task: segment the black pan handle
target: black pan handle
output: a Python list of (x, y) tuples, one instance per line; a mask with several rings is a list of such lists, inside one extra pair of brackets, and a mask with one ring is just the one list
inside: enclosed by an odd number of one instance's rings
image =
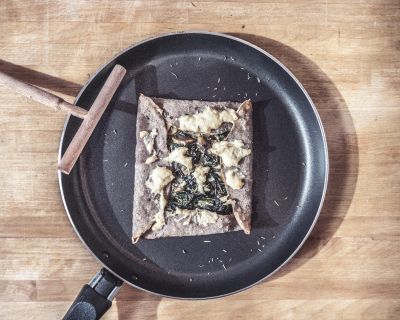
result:
[(101, 318), (107, 310), (111, 307), (113, 298), (119, 290), (123, 282), (104, 268), (102, 268), (100, 272), (91, 280), (89, 284), (84, 285), (77, 297), (64, 317), (63, 320), (96, 320)]

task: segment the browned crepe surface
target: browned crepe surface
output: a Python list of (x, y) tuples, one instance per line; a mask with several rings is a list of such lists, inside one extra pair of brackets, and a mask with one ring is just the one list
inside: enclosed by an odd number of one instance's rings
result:
[[(237, 110), (243, 103), (227, 102), (211, 102), (192, 100), (182, 100), (155, 98), (151, 98), (141, 95), (138, 102), (137, 125), (137, 135), (134, 190), (133, 223), (132, 237), (135, 241), (139, 237), (151, 239), (162, 237), (203, 235), (242, 230), (234, 215), (219, 215), (216, 223), (203, 226), (192, 223), (185, 225), (166, 214), (166, 225), (160, 230), (156, 231), (150, 230), (158, 209), (158, 196), (152, 195), (150, 191), (145, 185), (151, 171), (157, 166), (169, 166), (162, 159), (168, 155), (167, 142), (167, 132), (166, 125), (175, 123), (175, 119), (183, 115), (192, 114), (203, 111), (207, 106), (217, 108), (229, 108)], [(230, 197), (236, 200), (236, 206), (244, 224), (250, 227), (251, 216), (252, 154), (241, 160), (239, 167), (246, 177), (244, 186), (239, 190), (233, 190), (226, 185)], [(227, 140), (235, 139), (242, 140), (248, 149), (252, 146), (252, 133), (251, 102), (245, 101), (248, 111), (236, 121), (232, 130), (228, 135)], [(155, 148), (158, 152), (159, 160), (151, 164), (144, 164), (149, 155), (143, 142), (139, 137), (140, 131), (150, 131), (155, 128), (159, 131), (155, 141)], [(165, 119), (157, 110), (159, 106), (164, 111)]]

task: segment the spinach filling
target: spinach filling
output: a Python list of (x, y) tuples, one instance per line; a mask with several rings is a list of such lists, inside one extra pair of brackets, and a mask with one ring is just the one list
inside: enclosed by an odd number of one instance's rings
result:
[(192, 174), (187, 174), (183, 165), (172, 161), (172, 170), (175, 178), (172, 184), (172, 189), (168, 201), (167, 209), (172, 210), (176, 208), (187, 209), (192, 210), (197, 208), (211, 211), (221, 215), (225, 215), (232, 214), (233, 210), (231, 204), (227, 204), (220, 199), (228, 195), (226, 187), (219, 174), (221, 161), (220, 157), (212, 154), (207, 153), (206, 148), (210, 146), (213, 141), (220, 141), (226, 138), (232, 128), (232, 124), (224, 123), (221, 127), (215, 130), (211, 134), (203, 136), (204, 145), (198, 143), (197, 137), (188, 132), (177, 130), (170, 130), (168, 137), (168, 148), (170, 152), (179, 147), (184, 147), (188, 148), (187, 155), (191, 157), (193, 165), (200, 165), (210, 167), (210, 169), (206, 176), (206, 181), (203, 194), (199, 192), (196, 180)]

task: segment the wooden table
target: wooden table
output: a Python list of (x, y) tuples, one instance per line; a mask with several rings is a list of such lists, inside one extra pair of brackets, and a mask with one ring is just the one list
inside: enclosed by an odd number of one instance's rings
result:
[[(117, 52), (135, 42), (157, 34), (179, 30), (201, 29), (235, 34), (256, 44), (273, 54), (291, 69), (308, 90), (320, 113), (327, 132), (331, 165), (330, 184), (322, 214), (310, 238), (295, 258), (272, 278), (244, 292), (226, 298), (208, 301), (180, 301), (156, 297), (125, 286), (104, 319), (400, 319), (400, 4), (398, 0), (373, 0), (351, 1), (340, 0), (230, 1), (78, 1), (52, 0), (20, 1), (2, 0), (0, 4), (0, 69), (22, 79), (62, 94), (72, 100), (91, 73)], [(65, 117), (17, 95), (4, 88), (0, 90), (0, 319), (56, 319), (61, 317), (80, 288), (98, 270), (99, 265), (78, 240), (69, 223), (63, 208), (56, 175), (57, 149)]]

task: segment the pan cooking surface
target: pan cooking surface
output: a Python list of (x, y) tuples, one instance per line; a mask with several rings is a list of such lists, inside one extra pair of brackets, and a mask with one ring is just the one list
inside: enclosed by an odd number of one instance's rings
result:
[[(107, 267), (130, 283), (146, 290), (174, 297), (197, 298), (213, 297), (235, 292), (262, 279), (277, 269), (294, 253), (307, 234), (317, 215), (324, 192), (327, 165), (323, 133), (310, 101), (294, 79), (275, 61), (256, 49), (232, 38), (213, 34), (188, 33), (169, 35), (153, 39), (128, 49), (95, 75), (78, 97), (77, 104), (84, 107), (90, 106), (114, 64), (119, 63), (127, 69), (128, 73), (99, 124), (70, 176), (61, 175), (63, 197), (72, 222), (81, 238), (89, 248)], [(140, 93), (159, 97), (183, 99), (200, 99), (212, 101), (242, 101), (249, 98), (253, 101), (254, 149), (253, 219), (251, 236), (238, 232), (206, 236), (142, 240), (134, 246), (131, 239), (137, 97)], [(61, 146), (64, 151), (79, 125), (79, 119), (69, 118)]]

